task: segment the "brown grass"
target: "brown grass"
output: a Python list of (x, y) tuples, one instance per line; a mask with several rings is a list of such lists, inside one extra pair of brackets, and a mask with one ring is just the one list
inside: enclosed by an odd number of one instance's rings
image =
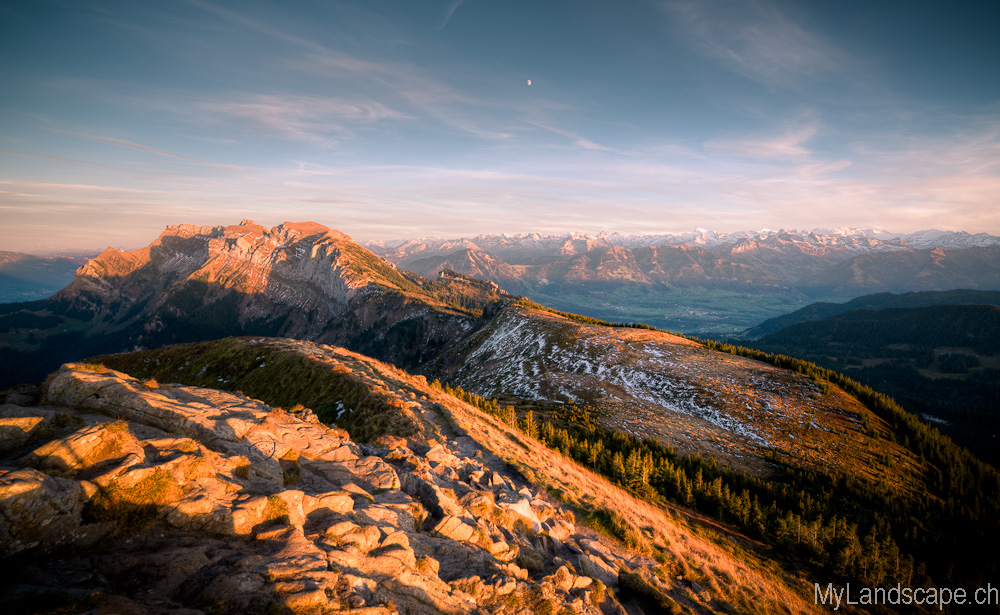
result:
[(277, 496), (273, 495), (268, 497), (267, 504), (264, 513), (264, 521), (269, 524), (280, 525), (289, 524), (289, 512), (286, 501)]
[(181, 488), (165, 470), (159, 468), (149, 476), (130, 487), (124, 488), (114, 483), (98, 491), (89, 503), (88, 512), (96, 521), (117, 523), (114, 535), (126, 534), (145, 528), (156, 520), (160, 508), (178, 499), (181, 494)]

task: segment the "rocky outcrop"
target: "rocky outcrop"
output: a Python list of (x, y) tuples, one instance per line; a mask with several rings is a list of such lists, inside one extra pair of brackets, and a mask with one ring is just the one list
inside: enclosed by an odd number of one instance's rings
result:
[[(47, 407), (2, 406), (0, 424), (21, 426), (23, 435), (7, 442), (12, 455), (0, 463), (0, 553), (14, 562), (29, 556), (37, 563), (9, 581), (1, 599), (17, 608), (26, 595), (60, 596), (70, 605), (85, 595), (108, 608), (166, 612), (182, 608), (259, 611), (266, 604), (276, 604), (300, 614), (349, 610), (353, 613), (454, 613), (601, 612), (600, 599), (611, 609), (613, 598), (593, 592), (595, 578), (610, 586), (617, 577), (603, 571), (623, 564), (629, 556), (612, 548), (592, 556), (570, 513), (515, 477), (502, 473), (467, 436), (429, 442), (385, 436), (373, 448), (355, 444), (343, 431), (322, 426), (309, 411), (289, 413), (237, 394), (141, 381), (100, 367), (67, 364), (47, 385)], [(36, 429), (59, 414), (74, 416), (43, 434)], [(583, 556), (601, 560), (590, 576), (576, 562)]]
[(81, 511), (88, 498), (86, 489), (77, 481), (51, 476), (31, 468), (0, 471), (0, 554), (8, 556), (27, 550), (50, 551), (59, 546), (88, 544), (107, 531), (106, 527), (84, 527), (81, 521)]

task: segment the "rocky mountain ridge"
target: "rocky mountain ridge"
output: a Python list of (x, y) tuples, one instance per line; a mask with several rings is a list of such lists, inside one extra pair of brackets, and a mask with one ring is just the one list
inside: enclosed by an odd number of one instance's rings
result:
[[(508, 282), (523, 278), (556, 280), (562, 277), (545, 275), (544, 267), (555, 262), (571, 262), (576, 257), (615, 254), (620, 261), (626, 253), (642, 254), (667, 248), (688, 248), (693, 259), (709, 255), (729, 261), (730, 271), (707, 272), (703, 277), (689, 280), (667, 278), (642, 280), (647, 283), (702, 285), (712, 279), (717, 284), (727, 281), (750, 281), (753, 276), (772, 278), (778, 284), (794, 286), (813, 275), (822, 283), (829, 268), (857, 257), (873, 254), (986, 249), (988, 255), (1000, 247), (1000, 237), (982, 233), (974, 235), (963, 232), (928, 231), (906, 234), (854, 229), (801, 231), (769, 230), (723, 233), (700, 229), (694, 233), (641, 236), (602, 233), (598, 235), (578, 234), (556, 235), (523, 234), (519, 235), (482, 235), (471, 238), (445, 240), (434, 238), (394, 242), (375, 241), (364, 244), (391, 262), (424, 274), (447, 265), (462, 273), (477, 276), (491, 273)], [(472, 253), (480, 260), (488, 258), (493, 260), (489, 268), (476, 268), (468, 264)], [(635, 276), (626, 275), (611, 278), (622, 281), (636, 281)], [(449, 258), (460, 251), (464, 254), (462, 262)], [(502, 265), (524, 267), (518, 270), (503, 269)]]
[(432, 280), (401, 272), (339, 232), (314, 223), (285, 223), (269, 230), (246, 219), (237, 225), (212, 227), (189, 225), (170, 226), (145, 249), (123, 252), (110, 248), (80, 268), (74, 281), (49, 300), (0, 307), (0, 328), (15, 332), (0, 345), (0, 352), (16, 369), (0, 378), (0, 385), (39, 379), (63, 362), (103, 353), (244, 334), (277, 335), (339, 344), (412, 368), (441, 348), (471, 331), (487, 306), (508, 295), (491, 283), (454, 275)]
[(596, 247), (618, 246), (628, 248), (686, 245), (696, 247), (715, 248), (725, 251), (755, 243), (768, 244), (783, 241), (806, 245), (852, 249), (858, 252), (937, 248), (959, 249), (1000, 245), (1000, 237), (984, 233), (971, 234), (967, 232), (928, 230), (911, 233), (897, 233), (881, 230), (852, 228), (800, 230), (766, 229), (731, 232), (718, 232), (700, 228), (688, 233), (645, 235), (629, 235), (617, 233), (588, 234), (584, 233), (550, 234), (529, 233), (513, 234), (483, 234), (468, 238), (448, 239), (433, 237), (389, 241), (379, 240), (364, 242), (365, 246), (382, 255), (388, 255), (394, 261), (402, 257), (425, 256), (435, 253), (449, 253), (459, 249), (473, 249), (489, 252), (507, 260), (547, 257), (590, 250)]

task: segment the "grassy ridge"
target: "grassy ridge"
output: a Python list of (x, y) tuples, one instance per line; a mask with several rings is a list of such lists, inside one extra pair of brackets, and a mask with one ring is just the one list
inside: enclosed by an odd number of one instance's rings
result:
[[(560, 311), (522, 300), (521, 305), (559, 315), (586, 324), (654, 330), (696, 341), (708, 349), (753, 359), (802, 374), (823, 386), (837, 385), (887, 422), (892, 431), (890, 437), (917, 455), (927, 469), (924, 478), (927, 491), (920, 499), (901, 499), (842, 477), (806, 471), (775, 458), (797, 489), (811, 498), (826, 499), (833, 508), (859, 508), (867, 512), (877, 536), (888, 538), (916, 557), (913, 571), (938, 580), (964, 579), (971, 582), (1000, 575), (995, 554), (1000, 548), (1000, 474), (995, 467), (982, 461), (969, 451), (904, 409), (890, 397), (837, 372), (803, 360), (709, 340), (703, 340), (665, 331), (644, 324), (614, 323)], [(794, 514), (808, 514), (807, 507), (800, 507)], [(879, 542), (876, 538), (868, 542), (873, 548)]]
[[(519, 300), (521, 305), (555, 314), (578, 322), (603, 326), (652, 330), (699, 342), (708, 349), (757, 360), (802, 374), (821, 384), (827, 382), (835, 384), (889, 423), (904, 445), (912, 451), (929, 462), (936, 472), (931, 472), (932, 488), (941, 496), (950, 499), (980, 496), (993, 503), (990, 510), (1000, 511), (1000, 476), (996, 469), (978, 459), (968, 450), (957, 445), (937, 429), (928, 425), (904, 409), (891, 398), (840, 373), (803, 360), (712, 340), (704, 340), (678, 333), (662, 330), (649, 325), (623, 322), (615, 323), (552, 309), (527, 300)], [(983, 513), (981, 498), (976, 498), (977, 510)]]
[(192, 386), (241, 392), (275, 407), (293, 408), (303, 406), (314, 410), (320, 420), (346, 429), (354, 440), (365, 442), (384, 434), (411, 436), (420, 430), (420, 422), (393, 397), (377, 392), (351, 367), (305, 355), (292, 346), (296, 343), (270, 339), (259, 344), (252, 338), (228, 338), (217, 341), (177, 345), (155, 350), (95, 357), (89, 360), (140, 378), (152, 378), (164, 382), (179, 382)]

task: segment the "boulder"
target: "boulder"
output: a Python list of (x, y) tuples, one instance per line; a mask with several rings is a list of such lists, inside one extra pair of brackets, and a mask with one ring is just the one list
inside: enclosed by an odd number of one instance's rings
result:
[(5, 455), (18, 449), (27, 444), (32, 435), (43, 425), (44, 421), (43, 417), (0, 417), (0, 455)]
[(468, 524), (461, 518), (455, 516), (447, 515), (433, 528), (433, 532), (460, 542), (469, 541), (477, 531), (477, 528)]
[(552, 518), (545, 521), (542, 525), (543, 530), (552, 538), (560, 542), (564, 542), (573, 534), (575, 527), (571, 522), (558, 518)]
[(44, 470), (53, 470), (66, 473), (74, 473), (80, 470), (91, 468), (107, 461), (120, 459), (133, 454), (139, 461), (146, 457), (143, 449), (134, 436), (129, 433), (127, 425), (123, 421), (86, 427), (64, 438), (46, 443), (25, 456), (20, 463)]
[(96, 524), (82, 527), (80, 514), (87, 497), (83, 488), (78, 482), (68, 479), (52, 477), (30, 468), (8, 471), (0, 470), (0, 554), (7, 556), (31, 549), (49, 551), (56, 547), (91, 542), (109, 531), (110, 527)]
[(528, 523), (533, 530), (538, 531), (541, 529), (541, 524), (536, 514), (531, 505), (531, 499), (512, 495), (505, 494), (497, 501), (497, 505), (504, 510), (515, 519), (520, 519)]
[(606, 562), (600, 557), (588, 554), (581, 554), (576, 556), (576, 567), (582, 575), (599, 580), (605, 585), (610, 587), (618, 584), (618, 571)]

